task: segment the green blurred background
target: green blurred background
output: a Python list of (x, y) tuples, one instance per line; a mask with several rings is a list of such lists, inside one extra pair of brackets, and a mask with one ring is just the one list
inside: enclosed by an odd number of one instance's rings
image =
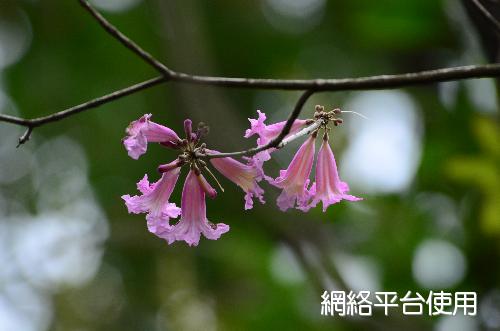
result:
[[(153, 119), (182, 133), (182, 121), (187, 117), (210, 124), (209, 147), (225, 151), (241, 150), (256, 143), (241, 136), (258, 109), (265, 111), (271, 123), (285, 119), (299, 94), (285, 91), (263, 91), (165, 84), (35, 130), (32, 139), (19, 149), (14, 148), (23, 128), (0, 122), (0, 330), (492, 330), (500, 330), (500, 137), (498, 125), (498, 87), (493, 79), (481, 79), (384, 91), (320, 93), (311, 97), (301, 118), (311, 117), (315, 103), (364, 113), (370, 120), (344, 114), (344, 125), (334, 130), (332, 146), (338, 160), (341, 177), (350, 184), (353, 193), (366, 199), (361, 202), (336, 204), (323, 213), (319, 207), (305, 214), (297, 210), (281, 214), (275, 204), (278, 191), (264, 183), (267, 203), (243, 212), (243, 192), (219, 175), (227, 191), (208, 203), (208, 219), (229, 224), (232, 230), (216, 241), (202, 239), (198, 248), (178, 242), (171, 246), (148, 233), (143, 215), (128, 215), (120, 195), (135, 194), (135, 183), (146, 173), (155, 180), (157, 165), (172, 160), (176, 154), (154, 144), (137, 162), (129, 158), (120, 141), (128, 124), (145, 113), (153, 113)], [(212, 1), (183, 0), (93, 0), (93, 4), (115, 25), (171, 68), (195, 74), (272, 78), (337, 78), (405, 72), (495, 61), (495, 44), (480, 44), (488, 39), (478, 19), (472, 21), (460, 1), (411, 0), (349, 1), (306, 0)], [(0, 0), (0, 112), (29, 118), (45, 115), (158, 75), (155, 71), (104, 32), (76, 1)], [(477, 291), (478, 316), (405, 317), (397, 308), (387, 317), (342, 318), (320, 316), (321, 292), (345, 288), (376, 291), (420, 291)], [(291, 159), (299, 141), (278, 152), (265, 168), (275, 178)], [(182, 185), (178, 185), (171, 200), (179, 202)]]

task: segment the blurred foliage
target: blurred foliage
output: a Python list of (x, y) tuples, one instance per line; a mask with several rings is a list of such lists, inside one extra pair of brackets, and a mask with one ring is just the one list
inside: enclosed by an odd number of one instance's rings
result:
[[(453, 83), (446, 102), (442, 95), (444, 86), (430, 85), (403, 89), (417, 105), (422, 144), (421, 157), (416, 174), (407, 188), (395, 193), (365, 194), (361, 187), (354, 192), (366, 199), (360, 204), (343, 203), (330, 207), (325, 214), (318, 208), (305, 215), (299, 211), (280, 213), (275, 205), (276, 191), (264, 183), (267, 203), (244, 213), (241, 190), (222, 178), (226, 192), (208, 203), (208, 219), (229, 224), (232, 230), (217, 241), (202, 240), (196, 249), (180, 243), (170, 246), (147, 232), (143, 215), (128, 215), (119, 196), (135, 192), (135, 182), (147, 172), (154, 179), (157, 165), (171, 160), (175, 154), (155, 145), (138, 162), (129, 159), (120, 142), (128, 123), (145, 113), (153, 113), (153, 119), (182, 133), (182, 120), (187, 117), (210, 124), (209, 146), (229, 151), (252, 145), (241, 137), (256, 109), (264, 109), (272, 121), (284, 118), (296, 99), (297, 92), (260, 91), (165, 84), (35, 130), (28, 151), (61, 134), (82, 145), (87, 158), (90, 183), (112, 229), (105, 245), (102, 265), (93, 280), (79, 288), (62, 288), (54, 293), (50, 330), (370, 330), (377, 329), (420, 330), (433, 328), (443, 321), (436, 317), (403, 318), (400, 312), (360, 320), (320, 317), (320, 291), (332, 289), (342, 276), (348, 285), (365, 275), (382, 290), (404, 292), (410, 290), (425, 293), (429, 290), (477, 291), (480, 299), (500, 288), (500, 196), (498, 111), (482, 116), (466, 83)], [(270, 5), (287, 1), (203, 1), (144, 0), (125, 11), (102, 13), (128, 36), (175, 70), (199, 74), (277, 78), (346, 77), (407, 72), (465, 63), (465, 59), (476, 58), (482, 51), (468, 44), (459, 25), (474, 33), (457, 1), (410, 0), (310, 1), (319, 3), (319, 12), (285, 18)], [(25, 118), (45, 115), (155, 76), (156, 72), (109, 36), (73, 1), (1, 0), (0, 17), (26, 17), (32, 42), (24, 57), (1, 72), (2, 88)], [(444, 288), (427, 286), (417, 279), (413, 265), (418, 247), (428, 239), (440, 239), (458, 248), (466, 260), (466, 272), (458, 282)], [(33, 201), (45, 192), (32, 192), (19, 181), (2, 187), (1, 193), (15, 198), (34, 214)], [(341, 107), (358, 93), (348, 92), (315, 94), (302, 116), (310, 116), (315, 103)], [(350, 139), (345, 128), (340, 127), (334, 150), (339, 160)], [(369, 260), (374, 272), (344, 267), (358, 258)], [(0, 123), (0, 147), (14, 149), (15, 142), (1, 139), (7, 124)], [(274, 176), (284, 164), (270, 162), (267, 171)], [(285, 161), (291, 160), (294, 146), (280, 152)], [(295, 248), (299, 247), (311, 266), (301, 263)], [(369, 114), (373, 121), (384, 121), (384, 112)], [(171, 198), (180, 202), (180, 184)], [(487, 323), (477, 317), (477, 327), (487, 329)]]
[(453, 178), (459, 182), (473, 186), (481, 191), (483, 201), (481, 209), (481, 225), (484, 233), (499, 237), (500, 233), (500, 178), (498, 169), (500, 169), (500, 131), (497, 123), (485, 118), (480, 117), (478, 118), (473, 118), (472, 124), (473, 134), (477, 140), (482, 152), (478, 157), (470, 156), (457, 157), (451, 160), (446, 167), (446, 172)]

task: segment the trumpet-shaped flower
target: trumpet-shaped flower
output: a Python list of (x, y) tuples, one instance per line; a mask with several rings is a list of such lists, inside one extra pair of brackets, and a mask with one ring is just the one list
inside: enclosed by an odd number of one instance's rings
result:
[(339, 176), (334, 156), (327, 139), (325, 135), (317, 157), (315, 182), (310, 189), (310, 194), (312, 197), (311, 207), (316, 206), (321, 200), (324, 213), (328, 206), (338, 202), (343, 199), (351, 201), (358, 201), (363, 199), (347, 194), (349, 188), (348, 184), (342, 181)]
[[(260, 171), (255, 165), (251, 164), (246, 165), (230, 157), (223, 158), (216, 158), (210, 159), (210, 163), (223, 175), (242, 188), (245, 193), (245, 210), (253, 208), (253, 198), (257, 198), (261, 203), (265, 203), (263, 196), (264, 191), (257, 183), (262, 177)], [(212, 154), (216, 154), (220, 152), (211, 150), (206, 150)]]
[(177, 134), (169, 128), (150, 121), (152, 114), (145, 114), (139, 119), (130, 123), (129, 127), (126, 129), (127, 137), (123, 138), (123, 143), (130, 157), (134, 159), (138, 159), (143, 154), (147, 152), (147, 144), (150, 142), (157, 142), (168, 147), (177, 148), (181, 141)]
[[(244, 137), (247, 138), (251, 137), (251, 136), (256, 134), (260, 137), (257, 140), (258, 147), (266, 144), (279, 135), (279, 134), (283, 129), (287, 121), (284, 121), (268, 125), (264, 123), (267, 118), (265, 114), (259, 110), (257, 110), (258, 114), (258, 119), (249, 119), (252, 128), (246, 130)], [(306, 124), (307, 120), (302, 120), (298, 119), (293, 122), (289, 135), (294, 133), (300, 130)]]
[(271, 184), (283, 190), (277, 200), (278, 207), (283, 211), (294, 207), (297, 203), (297, 209), (308, 211), (309, 207), (310, 194), (308, 190), (310, 172), (312, 168), (315, 150), (315, 135), (311, 135), (302, 145), (297, 152), (286, 170), (280, 170), (280, 176), (274, 180)]
[(185, 182), (182, 194), (181, 209), (181, 220), (168, 231), (162, 233), (160, 237), (164, 238), (170, 244), (176, 241), (184, 241), (191, 246), (197, 246), (199, 242), (202, 233), (207, 239), (216, 240), (223, 234), (229, 231), (229, 226), (222, 223), (215, 224), (209, 221), (206, 216), (206, 207), (205, 196), (206, 192), (215, 192), (201, 174), (196, 174), (194, 170), (190, 170)]
[(147, 175), (137, 183), (137, 188), (143, 194), (139, 196), (122, 195), (122, 197), (128, 209), (129, 213), (147, 213), (146, 219), (149, 231), (157, 235), (170, 230), (169, 219), (178, 217), (182, 210), (174, 204), (168, 201), (179, 176), (180, 168), (176, 167), (169, 171), (164, 173), (160, 179), (155, 183), (151, 184), (149, 183)]
[[(343, 121), (335, 116), (341, 110), (324, 111), (324, 107), (317, 105), (313, 120), (295, 120), (285, 138), (300, 131), (292, 140), (305, 135), (311, 134), (297, 151), (286, 170), (281, 170), (278, 178), (274, 179), (264, 175), (263, 165), (270, 157), (275, 148), (266, 149), (250, 157), (242, 157), (246, 161), (242, 162), (230, 157), (217, 157), (220, 152), (208, 149), (201, 140), (208, 132), (208, 127), (201, 122), (194, 131), (190, 118), (184, 121), (185, 139), (181, 139), (174, 131), (166, 127), (150, 121), (151, 114), (146, 114), (130, 124), (126, 131), (127, 135), (122, 142), (132, 158), (136, 159), (146, 152), (148, 143), (155, 142), (178, 150), (178, 157), (172, 162), (158, 166), (161, 177), (156, 183), (150, 183), (146, 174), (136, 185), (141, 194), (133, 196), (122, 195), (129, 213), (145, 213), (149, 231), (171, 244), (177, 241), (184, 241), (190, 246), (197, 246), (202, 235), (211, 240), (216, 240), (229, 230), (229, 226), (223, 223), (213, 223), (208, 220), (206, 214), (206, 196), (213, 198), (218, 194), (201, 173), (205, 171), (214, 176), (206, 163), (209, 163), (223, 175), (244, 190), (244, 209), (253, 209), (254, 198), (265, 204), (263, 190), (258, 184), (263, 178), (283, 191), (277, 199), (277, 206), (283, 211), (294, 208), (306, 211), (322, 202), (324, 212), (329, 205), (345, 200), (356, 201), (362, 199), (348, 194), (349, 186), (340, 180), (333, 153), (328, 142), (329, 122), (336, 126)], [(286, 124), (286, 121), (265, 125), (266, 115), (258, 110), (258, 119), (249, 119), (252, 127), (245, 132), (246, 139), (257, 134), (257, 147), (265, 146), (279, 136)], [(180, 174), (180, 168), (186, 164), (190, 169), (184, 183), (180, 209), (169, 200)], [(319, 130), (326, 131), (318, 154), (315, 181), (310, 188), (310, 176), (315, 154), (315, 142)], [(170, 222), (171, 218), (180, 216), (179, 222)], [(306, 125), (316, 123), (306, 130), (300, 132)], [(254, 150), (232, 154), (250, 154)]]
[[(254, 135), (258, 135), (257, 142), (258, 147), (264, 146), (278, 136), (283, 129), (287, 121), (283, 121), (268, 125), (264, 123), (267, 118), (265, 113), (264, 113), (257, 109), (258, 119), (249, 119), (252, 128), (246, 130), (244, 137), (248, 138)], [(261, 152), (260, 152), (253, 156), (249, 162), (259, 171), (260, 176), (270, 182), (273, 180), (265, 175), (262, 168), (265, 161), (267, 161), (271, 158), (270, 154), (276, 149), (272, 148)], [(293, 123), (288, 136), (297, 132), (307, 124), (307, 120), (296, 119)]]

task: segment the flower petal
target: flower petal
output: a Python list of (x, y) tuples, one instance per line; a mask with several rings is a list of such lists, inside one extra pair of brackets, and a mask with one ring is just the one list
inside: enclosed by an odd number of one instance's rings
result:
[(149, 230), (157, 235), (169, 229), (169, 219), (178, 217), (181, 211), (175, 204), (168, 201), (174, 188), (180, 173), (180, 168), (175, 168), (170, 171), (163, 173), (162, 177), (156, 183), (150, 184), (146, 175), (137, 184), (139, 190), (143, 194), (134, 196), (126, 195), (122, 196), (128, 209), (129, 213), (147, 213), (146, 217)]
[(123, 143), (130, 157), (134, 159), (138, 159), (143, 154), (147, 151), (147, 144), (151, 142), (158, 142), (170, 147), (177, 147), (180, 143), (180, 139), (176, 133), (169, 128), (150, 121), (152, 114), (145, 114), (139, 119), (130, 123), (130, 124), (126, 130), (127, 136), (123, 139)]
[(309, 191), (309, 192), (313, 197), (310, 207), (315, 207), (321, 200), (324, 213), (329, 206), (339, 202), (343, 199), (351, 201), (358, 201), (363, 199), (347, 194), (349, 188), (348, 184), (342, 181), (339, 176), (333, 152), (332, 151), (327, 139), (324, 138), (317, 157), (316, 174), (315, 182)]
[(181, 217), (179, 222), (168, 231), (161, 234), (161, 237), (171, 244), (176, 241), (184, 241), (191, 246), (196, 246), (199, 242), (202, 233), (206, 238), (213, 240), (218, 239), (221, 235), (229, 230), (229, 226), (222, 223), (215, 224), (210, 222), (206, 217), (206, 213), (205, 192), (200, 183), (204, 181), (204, 177), (200, 179), (196, 177), (203, 175), (197, 175), (194, 170), (190, 170), (185, 182), (182, 194), (181, 210)]
[(306, 211), (308, 207), (311, 196), (308, 190), (310, 172), (312, 168), (315, 150), (315, 136), (310, 136), (302, 145), (297, 152), (286, 170), (280, 170), (280, 176), (270, 183), (275, 186), (283, 189), (283, 191), (278, 198), (277, 203), (278, 207), (283, 211), (293, 207), (294, 207), (297, 202), (297, 208)]
[[(253, 206), (253, 202), (252, 198), (254, 197), (258, 198), (261, 203), (264, 203), (263, 195), (264, 191), (259, 186), (257, 182), (261, 180), (264, 175), (262, 169), (262, 165), (254, 163), (253, 159), (248, 159), (250, 164), (244, 164), (230, 157), (226, 157), (224, 158), (214, 158), (210, 159), (210, 163), (223, 175), (241, 188), (246, 193), (245, 198), (245, 209), (251, 209)], [(210, 154), (216, 154), (220, 152), (212, 150), (207, 150)]]

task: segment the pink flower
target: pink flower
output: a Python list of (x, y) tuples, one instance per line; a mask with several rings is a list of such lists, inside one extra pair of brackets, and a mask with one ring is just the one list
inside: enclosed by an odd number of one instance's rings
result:
[[(246, 130), (244, 137), (248, 138), (255, 134), (256, 134), (260, 137), (256, 140), (259, 147), (268, 143), (277, 136), (278, 136), (284, 127), (286, 123), (286, 121), (276, 123), (269, 125), (264, 124), (266, 118), (266, 114), (257, 109), (258, 115), (258, 119), (249, 119), (251, 124), (251, 128)], [(294, 121), (294, 122), (290, 130), (289, 135), (294, 133), (298, 131), (303, 128), (306, 124), (307, 120), (302, 120), (298, 119)]]
[(122, 197), (128, 209), (129, 213), (147, 213), (146, 219), (149, 231), (157, 235), (170, 230), (169, 219), (178, 217), (182, 210), (174, 204), (168, 201), (179, 176), (180, 170), (178, 166), (164, 173), (160, 179), (156, 183), (150, 184), (147, 175), (137, 183), (137, 188), (143, 194), (139, 196), (122, 195)]
[(267, 154), (269, 158), (265, 159), (262, 158), (263, 153), (267, 152), (266, 150), (265, 152), (258, 153), (255, 155), (251, 157), (242, 157), (246, 162), (248, 166), (254, 168), (257, 173), (256, 180), (260, 182), (263, 178), (264, 179), (269, 182), (274, 180), (272, 178), (268, 176), (264, 173), (263, 166), (264, 162), (270, 159), (270, 157), (270, 156), (268, 152)]
[(306, 211), (310, 208), (309, 206), (310, 194), (308, 190), (310, 172), (312, 168), (315, 150), (315, 135), (311, 135), (302, 145), (297, 152), (291, 162), (287, 170), (280, 170), (280, 176), (274, 180), (271, 184), (283, 190), (277, 200), (277, 204), (280, 209), (284, 211), (295, 206), (297, 202), (297, 209)]
[(351, 201), (358, 201), (363, 199), (347, 194), (349, 190), (348, 184), (340, 180), (334, 156), (327, 139), (325, 135), (325, 137), (318, 153), (317, 160), (315, 181), (310, 190), (310, 194), (314, 197), (311, 203), (311, 207), (315, 207), (321, 200), (323, 207), (323, 211), (324, 213), (329, 205), (337, 203), (343, 199)]
[[(246, 130), (244, 137), (248, 138), (256, 134), (258, 135), (257, 142), (258, 147), (265, 145), (278, 136), (283, 129), (287, 121), (284, 121), (268, 125), (265, 124), (266, 114), (257, 109), (258, 115), (258, 119), (249, 119), (252, 128)], [(260, 175), (268, 181), (273, 180), (265, 175), (262, 168), (265, 161), (267, 161), (271, 158), (270, 154), (277, 149), (273, 148), (258, 153), (251, 158), (251, 162), (255, 168), (259, 171)], [(307, 120), (296, 119), (293, 123), (289, 133), (286, 137), (299, 131), (307, 124)]]
[(177, 134), (169, 128), (150, 121), (152, 114), (145, 114), (139, 119), (130, 123), (129, 127), (126, 129), (127, 137), (123, 138), (123, 143), (130, 157), (137, 160), (141, 155), (145, 153), (147, 149), (147, 144), (150, 142), (158, 142), (168, 147), (177, 148), (181, 141)]
[[(260, 171), (253, 164), (246, 165), (230, 157), (223, 158), (216, 158), (210, 159), (210, 163), (223, 175), (242, 188), (245, 193), (245, 210), (251, 209), (253, 206), (253, 197), (258, 198), (261, 203), (265, 203), (263, 196), (264, 191), (257, 183), (262, 177)], [(217, 154), (217, 151), (207, 149), (206, 151), (212, 154)]]
[(210, 222), (206, 217), (206, 213), (205, 192), (215, 192), (201, 174), (197, 175), (194, 170), (190, 170), (185, 182), (182, 194), (181, 210), (182, 209), (180, 221), (168, 231), (162, 233), (160, 236), (170, 244), (176, 241), (184, 241), (191, 246), (197, 246), (199, 242), (202, 233), (207, 239), (216, 240), (224, 233), (229, 232), (229, 226), (222, 223), (215, 224)]

